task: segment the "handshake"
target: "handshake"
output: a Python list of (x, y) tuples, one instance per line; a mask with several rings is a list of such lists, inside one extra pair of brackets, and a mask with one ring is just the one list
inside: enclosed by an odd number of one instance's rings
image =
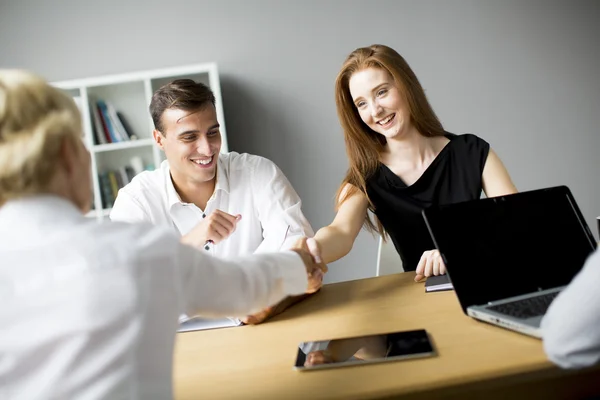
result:
[(259, 313), (241, 319), (242, 323), (247, 324), (258, 324), (273, 316), (278, 314), (299, 301), (316, 292), (321, 288), (324, 274), (327, 272), (328, 268), (322, 261), (321, 254), (318, 244), (315, 239), (303, 237), (296, 242), (290, 250), (295, 252), (301, 257), (306, 269), (308, 281), (305, 295), (288, 297), (278, 304), (267, 308)]
[[(200, 222), (200, 223), (180, 240), (184, 243), (196, 247), (204, 246), (206, 243), (211, 242), (217, 244), (225, 240), (234, 233), (238, 223), (242, 218), (241, 214), (233, 215), (217, 209)], [(314, 238), (307, 238), (305, 237), (298, 240), (290, 250), (294, 251), (299, 254), (304, 262), (307, 271), (308, 281), (307, 294), (315, 293), (321, 288), (323, 276), (328, 270), (326, 265), (322, 262), (320, 250), (318, 244)]]
[(290, 250), (295, 251), (302, 259), (306, 268), (308, 279), (308, 284), (306, 292), (309, 294), (314, 293), (321, 288), (324, 274), (328, 271), (327, 265), (322, 262), (320, 249), (319, 249), (318, 244), (314, 238), (307, 238), (305, 237), (298, 240)]

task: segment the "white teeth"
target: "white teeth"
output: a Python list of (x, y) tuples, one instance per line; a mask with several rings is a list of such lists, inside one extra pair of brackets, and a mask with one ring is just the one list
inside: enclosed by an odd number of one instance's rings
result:
[(383, 120), (379, 121), (379, 124), (384, 125), (388, 123), (394, 116), (396, 114), (393, 114), (389, 116)]
[(192, 160), (196, 163), (200, 165), (205, 165), (209, 164), (212, 160), (212, 156), (211, 158), (204, 160)]

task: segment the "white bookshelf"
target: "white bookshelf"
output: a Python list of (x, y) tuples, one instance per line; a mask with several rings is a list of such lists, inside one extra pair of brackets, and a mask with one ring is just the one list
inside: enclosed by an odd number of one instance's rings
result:
[[(133, 159), (142, 161), (144, 169), (153, 169), (158, 167), (164, 158), (162, 151), (155, 145), (152, 135), (154, 127), (148, 108), (153, 94), (159, 87), (175, 79), (186, 78), (206, 84), (214, 92), (216, 103), (216, 111), (222, 137), (221, 152), (228, 152), (228, 147), (218, 69), (216, 63), (206, 63), (179, 67), (158, 69), (51, 83), (56, 87), (63, 90), (76, 99), (82, 112), (85, 142), (91, 154), (92, 188), (94, 195), (94, 208), (88, 215), (101, 221), (108, 216), (111, 208), (103, 206), (102, 191), (100, 184), (100, 174), (119, 169), (131, 164)], [(101, 99), (109, 103), (125, 117), (137, 139), (111, 143), (100, 144), (94, 134), (94, 122), (92, 112), (96, 99)]]

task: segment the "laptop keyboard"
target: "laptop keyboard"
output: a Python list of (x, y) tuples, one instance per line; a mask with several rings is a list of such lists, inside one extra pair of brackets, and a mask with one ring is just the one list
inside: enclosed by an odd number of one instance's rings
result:
[(488, 307), (487, 309), (500, 313), (523, 319), (544, 315), (553, 300), (560, 293), (557, 291), (538, 296), (515, 301), (511, 302)]

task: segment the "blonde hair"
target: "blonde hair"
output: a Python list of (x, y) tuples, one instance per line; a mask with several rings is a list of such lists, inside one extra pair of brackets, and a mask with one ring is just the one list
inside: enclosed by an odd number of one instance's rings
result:
[[(370, 67), (378, 68), (389, 73), (406, 103), (410, 116), (410, 120), (420, 134), (427, 137), (441, 136), (445, 133), (441, 123), (430, 105), (423, 89), (418, 79), (404, 58), (390, 47), (378, 43), (370, 46), (356, 49), (347, 57), (336, 79), (335, 86), (335, 98), (338, 117), (344, 133), (347, 154), (350, 164), (349, 168), (338, 190), (336, 197), (336, 210), (348, 198), (359, 191), (365, 194), (369, 202), (368, 210), (374, 213), (375, 209), (367, 193), (367, 181), (376, 171), (379, 166), (380, 154), (385, 149), (386, 141), (384, 136), (371, 130), (362, 120), (354, 104), (349, 88), (349, 81), (353, 74)], [(384, 230), (380, 221), (375, 217), (375, 224), (366, 212), (364, 225), (369, 232), (377, 232), (384, 237)]]
[(51, 86), (43, 79), (26, 71), (14, 70), (0, 70), (0, 207), (7, 200), (45, 192), (56, 171), (60, 153), (60, 149), (64, 139), (80, 140), (82, 129), (81, 117), (79, 111), (72, 98), (58, 89)]

